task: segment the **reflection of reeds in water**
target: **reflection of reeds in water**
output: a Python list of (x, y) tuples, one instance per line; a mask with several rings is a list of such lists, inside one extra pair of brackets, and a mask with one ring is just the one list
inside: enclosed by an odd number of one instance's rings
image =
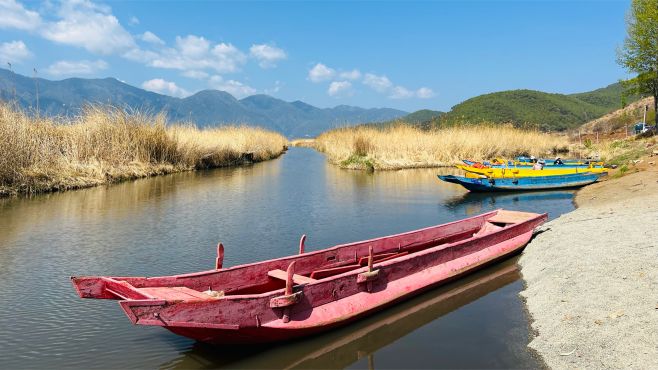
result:
[(195, 169), (234, 165), (250, 161), (260, 161), (274, 158), (282, 153), (288, 141), (282, 135), (257, 128), (231, 126), (209, 129), (199, 129), (191, 125), (165, 125), (164, 114), (151, 115), (109, 107), (87, 106), (80, 116), (66, 120), (33, 117), (6, 103), (0, 103), (0, 195), (14, 193), (32, 193), (85, 187), (154, 175)]
[(381, 128), (363, 126), (340, 128), (326, 132), (317, 137), (315, 145), (317, 149), (327, 154), (330, 160), (346, 168), (361, 168), (390, 169), (447, 166), (455, 164), (466, 158), (477, 160), (489, 159), (495, 157), (512, 157), (522, 154), (542, 156), (567, 149), (568, 143), (567, 137), (544, 133), (537, 131), (517, 129), (509, 125), (458, 126), (426, 131), (406, 125), (400, 124)]
[(441, 197), (452, 194), (463, 194), (464, 188), (440, 181), (436, 176), (440, 174), (458, 174), (459, 170), (448, 168), (424, 168), (406, 169), (395, 171), (384, 171), (372, 173), (364, 171), (351, 171), (339, 168), (331, 164), (327, 164), (326, 172), (327, 184), (331, 184), (332, 193), (335, 193), (335, 203), (355, 198), (357, 193), (361, 192), (365, 189), (376, 192), (373, 196), (384, 197), (390, 201), (398, 199), (408, 204), (413, 203), (413, 198), (421, 198), (422, 203), (428, 201), (424, 194), (435, 193)]
[[(186, 172), (122, 183), (114, 186), (102, 186), (74, 192), (39, 194), (32, 197), (4, 198), (0, 199), (0, 246), (11, 245), (15, 237), (29, 234), (34, 230), (48, 228), (55, 220), (72, 219), (75, 224), (95, 223), (107, 224), (131, 217), (131, 214), (145, 214), (152, 211), (150, 206), (161, 208), (168, 199), (193, 199), (197, 197), (210, 197), (224, 199), (226, 195), (217, 195), (219, 187), (224, 191), (235, 189), (247, 189), (250, 184), (270, 183), (280, 175), (280, 161), (270, 163), (239, 167), (223, 168), (211, 171)], [(253, 196), (249, 192), (237, 191), (231, 194), (237, 203), (241, 203), (241, 199)]]

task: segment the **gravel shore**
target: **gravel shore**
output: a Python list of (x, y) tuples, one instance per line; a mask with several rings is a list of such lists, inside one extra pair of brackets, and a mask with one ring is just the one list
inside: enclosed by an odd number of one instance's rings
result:
[(658, 172), (654, 167), (645, 171), (598, 183), (581, 190), (576, 197), (577, 209), (544, 225), (543, 230), (527, 247), (519, 261), (527, 287), (521, 294), (525, 299), (533, 321), (531, 325), (536, 335), (529, 345), (542, 357), (548, 367), (556, 369), (577, 368), (615, 369), (624, 368), (645, 369), (658, 367)]

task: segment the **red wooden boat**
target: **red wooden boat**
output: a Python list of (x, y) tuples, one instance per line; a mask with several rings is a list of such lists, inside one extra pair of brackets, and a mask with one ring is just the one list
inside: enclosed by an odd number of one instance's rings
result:
[(278, 341), (313, 334), (344, 324), (512, 254), (525, 246), (532, 236), (534, 229), (547, 220), (547, 215), (503, 210), (497, 210), (463, 220), (390, 236), (337, 246), (304, 254), (304, 235), (300, 242), (299, 254), (267, 261), (222, 268), (224, 249), (219, 243), (215, 269), (196, 273), (159, 277), (72, 277), (72, 283), (81, 298), (116, 299), (133, 324), (161, 326), (177, 334), (210, 343), (249, 343)]

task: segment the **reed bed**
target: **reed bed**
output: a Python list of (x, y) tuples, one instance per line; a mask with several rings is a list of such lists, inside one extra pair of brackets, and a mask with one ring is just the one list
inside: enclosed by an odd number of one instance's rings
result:
[(568, 151), (568, 137), (531, 130), (524, 130), (505, 125), (458, 126), (427, 131), (401, 124), (381, 128), (362, 126), (335, 129), (324, 133), (316, 138), (316, 148), (327, 155), (330, 161), (345, 168), (358, 169), (394, 169), (449, 166), (460, 163), (461, 159), (483, 160), (498, 157), (507, 158), (522, 155), (546, 156)]
[(7, 103), (0, 103), (0, 195), (20, 193), (34, 193), (79, 188), (155, 175), (205, 168), (234, 165), (276, 158), (285, 150), (288, 141), (280, 134), (258, 128), (242, 126), (235, 126), (207, 129), (199, 129), (189, 124), (167, 125), (164, 114), (147, 114), (104, 106), (87, 106), (78, 117), (66, 119), (36, 118)]

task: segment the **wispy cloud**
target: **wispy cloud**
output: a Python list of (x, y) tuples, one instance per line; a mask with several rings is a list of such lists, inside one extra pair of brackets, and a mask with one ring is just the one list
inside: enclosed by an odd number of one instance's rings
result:
[(232, 44), (220, 43), (214, 45), (208, 40), (203, 37), (194, 35), (189, 35), (184, 37), (176, 36), (176, 46), (173, 48), (164, 48), (158, 51), (144, 52), (137, 52), (131, 55), (125, 55), (132, 59), (144, 61), (147, 65), (158, 68), (173, 69), (184, 71), (193, 70), (199, 71), (204, 70), (213, 70), (220, 73), (236, 72), (246, 63), (246, 55), (234, 46)]
[(351, 91), (352, 85), (349, 81), (334, 81), (330, 84), (327, 92), (329, 96), (335, 97), (345, 95), (351, 95)]
[(68, 0), (62, 2), (57, 14), (61, 19), (55, 22), (45, 23), (39, 31), (44, 38), (58, 43), (80, 47), (97, 54), (108, 55), (128, 50), (137, 46), (131, 34), (123, 28), (116, 17), (112, 15), (109, 7), (96, 4), (86, 0)]
[(400, 86), (396, 86), (391, 89), (389, 97), (393, 99), (406, 99), (411, 98), (415, 96), (415, 92), (412, 91), (404, 87)]
[(381, 75), (381, 76), (369, 73), (366, 73), (362, 82), (367, 86), (378, 92), (383, 93), (388, 91), (393, 85), (393, 84), (385, 75)]
[(71, 61), (62, 60), (51, 65), (46, 69), (46, 73), (53, 76), (66, 76), (87, 75), (91, 75), (108, 68), (108, 64), (102, 60), (91, 61), (87, 60)]
[(336, 72), (334, 69), (330, 68), (325, 65), (321, 63), (317, 63), (310, 71), (309, 69), (308, 78), (309, 80), (316, 83), (332, 79), (335, 76)]
[(199, 79), (200, 80), (205, 79), (209, 77), (209, 75), (207, 72), (195, 70), (187, 70), (182, 73), (183, 76), (195, 79)]
[(14, 0), (0, 0), (0, 28), (7, 28), (32, 31), (36, 29), (41, 24), (42, 20), (40, 15), (38, 12), (26, 9), (22, 4), (17, 2)]
[(340, 79), (352, 80), (356, 80), (360, 79), (362, 75), (360, 71), (358, 69), (354, 69), (350, 71), (344, 71), (339, 74)]
[(249, 95), (253, 95), (257, 90), (236, 80), (224, 80), (223, 76), (215, 75), (210, 78), (210, 86), (216, 89), (220, 90), (225, 91), (238, 98), (241, 98)]
[(253, 44), (250, 49), (250, 55), (259, 61), (259, 66), (262, 68), (271, 68), (276, 67), (276, 63), (287, 58), (286, 52), (282, 49), (272, 45), (262, 44)]
[(427, 99), (431, 98), (435, 96), (435, 94), (432, 89), (425, 87), (420, 87), (416, 92), (416, 96), (419, 98), (423, 99)]
[(180, 87), (175, 83), (159, 78), (143, 82), (142, 87), (147, 90), (158, 93), (168, 95), (179, 97), (185, 97), (191, 95), (188, 91)]
[(163, 45), (166, 43), (156, 35), (149, 31), (147, 31), (140, 35), (140, 39), (146, 42), (157, 45)]
[(8, 63), (6, 62), (15, 63), (20, 62), (31, 57), (32, 53), (27, 47), (23, 41), (18, 40), (0, 44), (0, 61), (3, 64)]

